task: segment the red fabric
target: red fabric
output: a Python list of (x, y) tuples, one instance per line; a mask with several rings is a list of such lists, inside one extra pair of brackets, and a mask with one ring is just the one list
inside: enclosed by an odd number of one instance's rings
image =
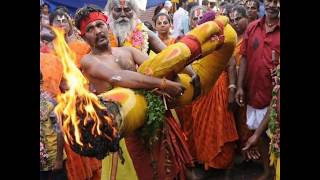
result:
[(44, 44), (46, 45), (44, 45), (40, 48), (40, 52), (43, 53), (50, 53), (51, 51), (51, 50), (48, 45)]
[(137, 175), (140, 180), (149, 180), (154, 178), (153, 173), (154, 171), (151, 165), (152, 159), (154, 159), (156, 163), (156, 174), (157, 179), (166, 179), (171, 180), (178, 177), (178, 179), (186, 179), (185, 173), (186, 165), (190, 166), (194, 165), (192, 159), (185, 141), (185, 137), (183, 133), (178, 126), (175, 120), (171, 114), (167, 113), (162, 136), (161, 136), (159, 141), (154, 146), (151, 153), (146, 149), (137, 135), (132, 135), (126, 138), (125, 140), (129, 153), (134, 165)]
[(244, 87), (247, 93), (247, 103), (251, 106), (255, 108), (260, 109), (266, 107), (270, 104), (272, 92), (272, 82), (270, 69), (274, 68), (273, 67), (272, 58), (272, 50), (274, 50), (279, 57), (280, 53), (280, 27), (279, 23), (275, 28), (274, 31), (266, 33), (265, 28), (265, 17), (264, 17), (249, 24), (243, 38), (243, 42), (240, 53), (247, 59), (247, 70)]
[(197, 38), (194, 37), (190, 35), (186, 35), (184, 36), (178, 41), (181, 42), (187, 45), (189, 48), (191, 52), (191, 57), (189, 58), (189, 62), (191, 62), (196, 58), (200, 57), (202, 52), (201, 45)]
[(187, 138), (187, 142), (189, 150), (194, 160), (195, 158), (196, 160), (196, 152), (194, 140), (193, 131), (193, 127), (192, 110), (192, 103), (191, 105), (187, 105), (182, 107), (175, 108), (175, 110), (177, 114), (182, 127), (183, 131)]
[(214, 86), (208, 94), (201, 97), (193, 103), (192, 111), (193, 127), (193, 134), (196, 147), (197, 159), (200, 163), (204, 163), (206, 169), (210, 168), (208, 167), (219, 169), (227, 169), (232, 165), (234, 156), (234, 152), (236, 144), (235, 143), (238, 138), (238, 136), (234, 119), (233, 113), (229, 112), (227, 108), (228, 104), (228, 79), (227, 72), (223, 71), (219, 78)]
[(80, 23), (80, 27), (81, 35), (83, 36), (85, 34), (86, 30), (86, 26), (90, 23), (97, 20), (101, 20), (107, 23), (108, 19), (108, 17), (104, 14), (101, 12), (91, 12), (88, 16), (88, 17), (83, 19)]

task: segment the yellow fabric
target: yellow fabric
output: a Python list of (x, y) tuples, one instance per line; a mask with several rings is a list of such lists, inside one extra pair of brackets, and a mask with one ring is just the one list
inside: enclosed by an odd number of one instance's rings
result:
[(102, 97), (107, 100), (111, 100), (119, 103), (121, 108), (120, 110), (121, 116), (123, 120), (121, 124), (119, 124), (119, 130), (122, 136), (124, 136), (124, 137), (140, 127), (144, 124), (145, 116), (147, 108), (147, 103), (144, 97), (131, 89), (119, 87), (117, 87), (113, 89), (104, 93), (100, 94), (99, 97)]
[(209, 92), (221, 73), (225, 68), (228, 63), (228, 62), (232, 55), (237, 41), (237, 35), (234, 29), (228, 24), (224, 29), (224, 34), (225, 38), (224, 43), (218, 50), (214, 51), (210, 54), (199, 60), (192, 63), (192, 67), (197, 74), (199, 75), (201, 83), (201, 87), (202, 91), (201, 94), (205, 94)]
[(150, 59), (154, 58), (157, 54), (151, 50), (150, 49), (149, 58)]
[(201, 45), (202, 44), (206, 42), (211, 36), (218, 34), (221, 30), (221, 29), (218, 23), (216, 22), (218, 22), (222, 25), (227, 25), (229, 20), (226, 16), (217, 16), (214, 21), (209, 21), (198, 26), (189, 32), (188, 31), (187, 35), (191, 35), (196, 38), (197, 38)]
[[(124, 139), (123, 138), (120, 142), (120, 147), (122, 148), (123, 154), (125, 161), (122, 165), (120, 159), (118, 159), (117, 174), (116, 179), (119, 180), (138, 180), (138, 179), (133, 163), (126, 146)], [(101, 180), (110, 180), (112, 163), (112, 155), (109, 155), (102, 160), (102, 169)]]
[(177, 73), (187, 65), (187, 61), (191, 55), (191, 52), (187, 45), (183, 43), (179, 42), (177, 43), (169, 46), (163, 50), (153, 58), (146, 61), (138, 68), (138, 72), (142, 72), (144, 74), (151, 75), (157, 77), (165, 77), (169, 75), (172, 73), (176, 74)]

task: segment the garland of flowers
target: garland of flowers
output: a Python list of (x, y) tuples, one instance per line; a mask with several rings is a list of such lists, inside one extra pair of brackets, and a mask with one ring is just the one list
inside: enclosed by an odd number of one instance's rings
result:
[(147, 29), (143, 23), (139, 20), (135, 20), (138, 21), (138, 22), (135, 28), (128, 38), (126, 40), (123, 45), (123, 46), (127, 46), (134, 47), (140, 50), (144, 53), (147, 53), (149, 46)]
[(142, 95), (146, 98), (147, 104), (146, 122), (145, 122), (143, 126), (139, 132), (140, 137), (143, 139), (145, 145), (150, 148), (159, 138), (159, 133), (163, 126), (166, 108), (165, 110), (165, 106), (160, 97), (149, 91), (143, 90), (137, 90), (136, 92)]
[(280, 109), (278, 101), (279, 101), (278, 96), (278, 95), (280, 88), (280, 64), (279, 64), (272, 74), (273, 84), (274, 82), (274, 87), (272, 93), (271, 108), (269, 126), (270, 132), (272, 136), (270, 144), (270, 152), (274, 154), (276, 158), (280, 157), (280, 122), (278, 119), (280, 114)]

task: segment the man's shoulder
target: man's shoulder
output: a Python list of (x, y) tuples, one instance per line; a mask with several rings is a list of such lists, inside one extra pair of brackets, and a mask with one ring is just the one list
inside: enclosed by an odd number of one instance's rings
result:
[(94, 59), (94, 55), (89, 54), (85, 54), (87, 55), (84, 55), (80, 61), (80, 64), (82, 68), (88, 66), (88, 65), (93, 63)]
[(261, 23), (261, 19), (256, 19), (258, 20), (255, 20), (249, 23), (247, 27), (246, 32), (249, 33), (249, 34), (254, 32), (257, 27), (259, 27), (260, 23)]

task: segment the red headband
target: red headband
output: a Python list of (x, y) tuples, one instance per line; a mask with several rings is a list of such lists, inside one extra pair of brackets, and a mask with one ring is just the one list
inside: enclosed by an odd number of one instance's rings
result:
[(108, 20), (108, 16), (107, 16), (101, 12), (92, 12), (90, 13), (89, 13), (88, 17), (83, 19), (80, 23), (80, 30), (82, 37), (85, 33), (86, 31), (86, 26), (90, 23), (97, 20), (101, 20), (105, 22), (106, 24)]

